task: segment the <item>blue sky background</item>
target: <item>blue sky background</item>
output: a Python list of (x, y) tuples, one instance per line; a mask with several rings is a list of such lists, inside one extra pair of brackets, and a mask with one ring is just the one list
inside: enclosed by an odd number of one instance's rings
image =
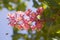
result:
[[(11, 40), (12, 30), (13, 32), (12, 27), (11, 28), (8, 24), (8, 20), (6, 19), (7, 17), (7, 15), (9, 11), (5, 8), (4, 7), (1, 11), (0, 9), (0, 40)], [(8, 35), (5, 34), (8, 33)], [(12, 10), (12, 12), (13, 12), (13, 11)]]
[[(9, 11), (8, 9), (4, 8), (1, 10), (0, 11), (0, 40), (12, 40), (11, 34), (12, 36), (13, 34), (13, 28), (8, 25), (8, 20), (5, 18), (7, 18), (7, 14), (10, 12), (12, 12), (12, 13), (16, 11)], [(27, 2), (27, 8), (26, 9), (30, 8), (31, 9), (34, 11), (35, 11), (35, 8), (32, 7), (33, 3), (32, 0), (29, 1), (31, 2)], [(22, 31), (18, 31), (21, 33), (28, 33), (24, 30)], [(5, 34), (8, 33), (8, 35)]]

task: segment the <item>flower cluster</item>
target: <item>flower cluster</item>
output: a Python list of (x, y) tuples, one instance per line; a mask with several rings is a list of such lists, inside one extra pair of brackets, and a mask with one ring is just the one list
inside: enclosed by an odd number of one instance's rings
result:
[(31, 8), (30, 10), (29, 8), (28, 10), (24, 12), (22, 11), (18, 11), (12, 14), (11, 13), (9, 14), (8, 15), (9, 24), (14, 27), (19, 28), (17, 29), (21, 29), (30, 30), (28, 29), (35, 30), (40, 30), (41, 29), (43, 25), (40, 18), (42, 14), (43, 10), (43, 8), (41, 7), (37, 9), (36, 12), (32, 12)]

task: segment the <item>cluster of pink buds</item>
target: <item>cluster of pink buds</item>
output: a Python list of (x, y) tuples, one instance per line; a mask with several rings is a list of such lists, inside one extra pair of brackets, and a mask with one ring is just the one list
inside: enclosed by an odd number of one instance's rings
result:
[(30, 10), (29, 8), (28, 10), (24, 12), (22, 11), (18, 11), (12, 14), (11, 13), (9, 14), (8, 15), (9, 24), (14, 27), (22, 30), (22, 29), (29, 30), (29, 29), (34, 30), (40, 30), (42, 28), (43, 24), (41, 21), (40, 17), (41, 17), (43, 10), (43, 9), (44, 8), (40, 7), (35, 11), (37, 12), (32, 12), (31, 8)]

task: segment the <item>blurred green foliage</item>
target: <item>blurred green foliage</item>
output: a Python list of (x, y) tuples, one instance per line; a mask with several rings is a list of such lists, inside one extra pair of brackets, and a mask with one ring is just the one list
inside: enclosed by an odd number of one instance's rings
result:
[[(45, 20), (44, 27), (41, 29), (41, 31), (38, 32), (36, 31), (35, 34), (32, 33), (32, 31), (28, 31), (28, 34), (20, 34), (20, 33), (19, 34), (17, 29), (13, 29), (13, 32), (14, 34), (12, 35), (12, 38), (13, 40), (18, 40), (19, 38), (23, 37), (24, 40), (53, 40), (53, 38), (56, 38), (57, 40), (60, 40), (60, 0), (38, 0), (37, 2), (36, 0), (32, 0), (33, 3), (33, 6), (31, 6), (37, 8), (41, 6), (45, 9), (43, 13), (42, 19)], [(2, 10), (2, 8), (4, 8), (4, 7), (11, 11), (13, 10), (19, 11), (20, 9), (21, 11), (25, 11), (26, 10), (26, 5), (25, 2), (22, 2), (22, 0), (0, 0), (0, 10)], [(11, 3), (15, 4), (15, 6), (12, 6)], [(29, 35), (32, 36), (29, 38)], [(27, 1), (30, 1), (30, 0), (27, 0)], [(40, 2), (38, 3), (38, 2)], [(39, 4), (40, 3), (40, 4)], [(42, 37), (42, 38), (41, 38)]]
[(14, 10), (19, 11), (17, 10), (25, 11), (26, 7), (26, 6), (25, 2), (23, 2), (20, 0), (1, 0), (0, 3), (0, 9), (4, 8), (4, 7), (11, 11)]

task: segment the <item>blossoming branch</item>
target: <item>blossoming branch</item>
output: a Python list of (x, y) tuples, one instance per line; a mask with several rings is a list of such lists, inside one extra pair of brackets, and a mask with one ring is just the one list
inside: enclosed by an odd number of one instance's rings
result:
[(41, 21), (41, 16), (43, 12), (44, 9), (42, 7), (38, 7), (40, 8), (37, 8), (36, 12), (34, 12), (30, 9), (28, 9), (28, 10), (24, 12), (22, 11), (18, 11), (14, 13), (10, 14), (12, 13), (8, 14), (9, 25), (11, 25), (11, 26), (21, 30), (25, 29), (23, 30), (30, 30), (28, 29), (35, 30), (39, 30), (43, 27), (43, 23)]

